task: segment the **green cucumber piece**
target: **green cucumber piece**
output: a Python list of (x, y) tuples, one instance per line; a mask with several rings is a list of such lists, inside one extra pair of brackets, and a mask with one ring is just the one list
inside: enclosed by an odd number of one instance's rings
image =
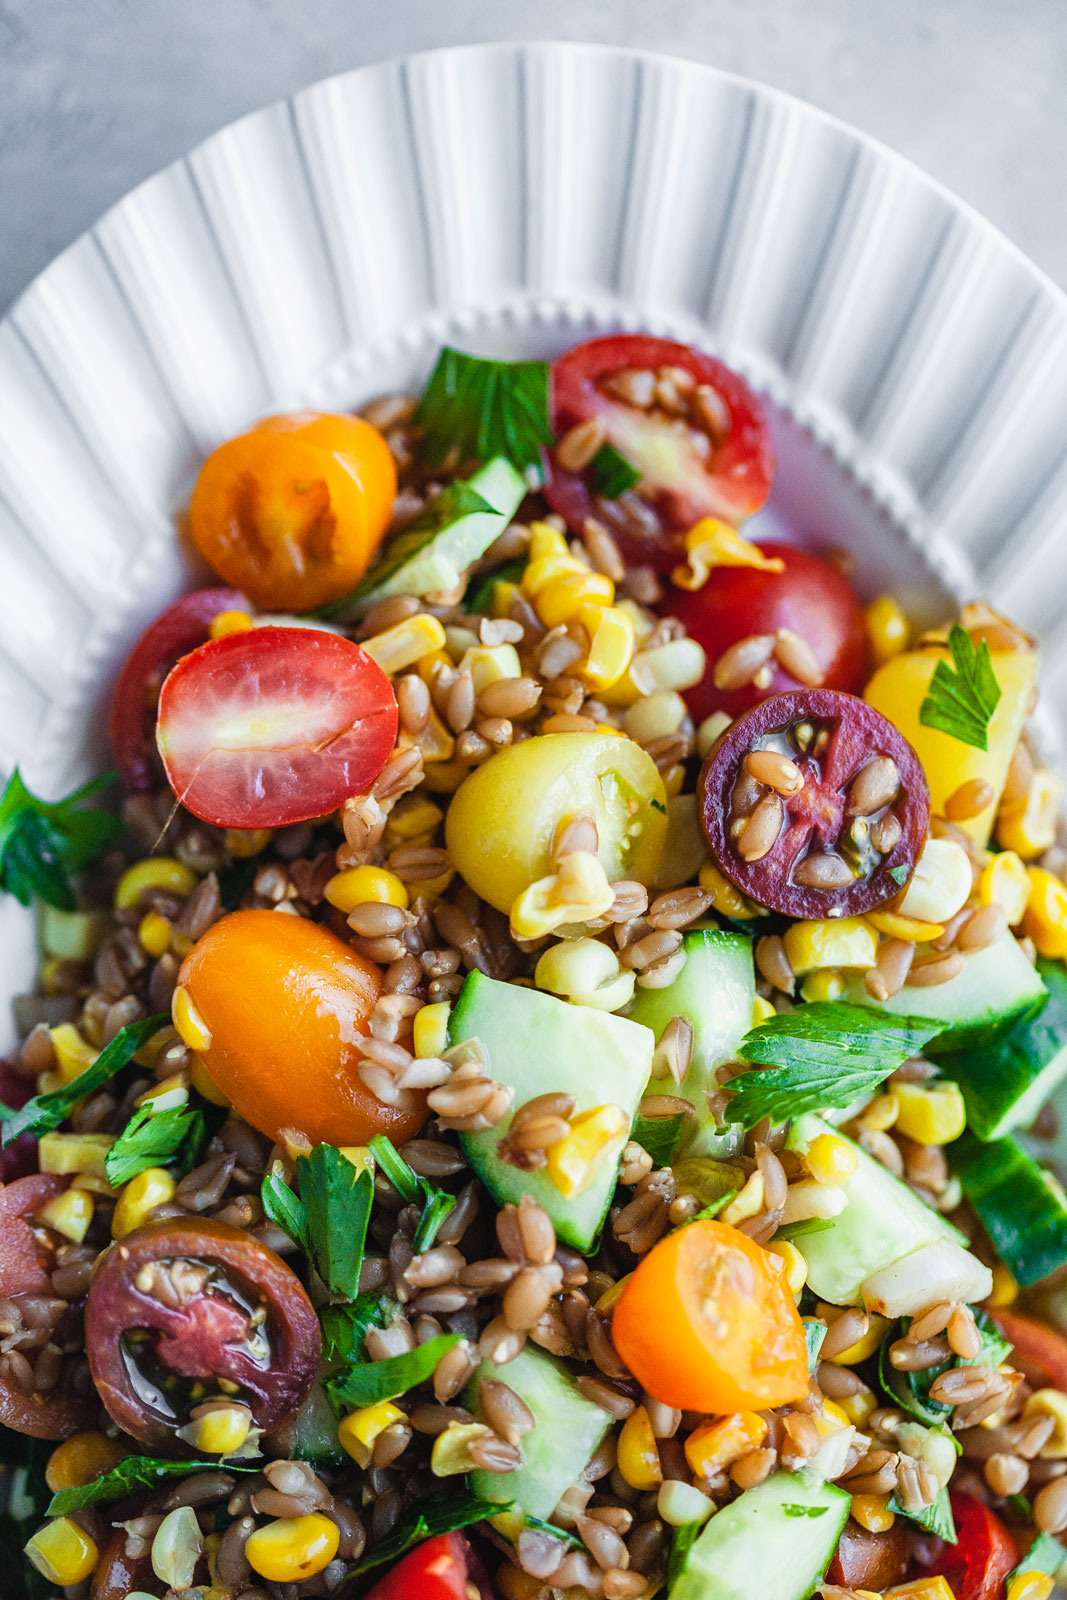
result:
[(871, 1000), (860, 974), (852, 976), (842, 999), (901, 1015), (943, 1019), (946, 1029), (926, 1046), (925, 1054), (931, 1057), (987, 1045), (1025, 1018), (1035, 1015), (1045, 1004), (1048, 997), (1044, 982), (1010, 932), (994, 944), (967, 957), (964, 971), (946, 983), (928, 988), (905, 988), (884, 1003)]
[(1000, 1038), (975, 1048), (946, 1056), (941, 1062), (942, 1071), (957, 1081), (965, 1099), (968, 1128), (982, 1141), (996, 1140), (1020, 1128), (1027, 1128), (1067, 1074), (1067, 972), (1062, 963), (1038, 958), (1035, 970), (1049, 992), (1048, 1002), (1036, 1016), (1021, 1021)]
[(578, 1113), (607, 1103), (621, 1106), (627, 1120), (625, 1130), (601, 1153), (592, 1182), (574, 1198), (566, 1198), (543, 1170), (527, 1173), (500, 1160), (496, 1147), (510, 1125), (511, 1112), (490, 1129), (459, 1135), (469, 1164), (499, 1205), (517, 1202), (528, 1193), (547, 1211), (561, 1240), (584, 1253), (593, 1250), (616, 1185), (619, 1158), (648, 1078), (654, 1041), (651, 1030), (632, 1021), (473, 972), (467, 978), (449, 1019), (449, 1037), (451, 1044), (477, 1039), (485, 1051), (493, 1079), (515, 1089), (515, 1107), (549, 1091), (573, 1095)]
[(526, 1516), (548, 1520), (566, 1489), (576, 1482), (611, 1425), (610, 1415), (578, 1393), (571, 1375), (552, 1357), (529, 1345), (502, 1369), (490, 1361), (483, 1362), (473, 1375), (464, 1393), (464, 1404), (480, 1418), (479, 1389), (484, 1380), (503, 1380), (526, 1404), (536, 1420), (533, 1428), (523, 1436), (519, 1446), (523, 1459), (522, 1467), (510, 1473), (496, 1473), (479, 1469), (470, 1474), (470, 1489), (478, 1499), (511, 1502)]
[(997, 1252), (1017, 1280), (1023, 1287), (1037, 1282), (1067, 1262), (1067, 1198), (1058, 1182), (1011, 1138), (983, 1143), (966, 1133), (947, 1149), (950, 1163)]
[(851, 1498), (844, 1490), (818, 1480), (813, 1474), (775, 1473), (756, 1487), (745, 1492), (710, 1518), (687, 1552), (682, 1569), (670, 1588), (669, 1600), (738, 1600), (745, 1596), (758, 1596), (760, 1600), (808, 1600), (826, 1572), (849, 1514)]
[[(967, 1238), (856, 1144), (857, 1168), (845, 1189), (846, 1209), (820, 1230), (795, 1235), (793, 1241), (808, 1263), (808, 1284), (819, 1298), (839, 1306), (861, 1304), (861, 1286), (868, 1277), (937, 1238), (946, 1238), (966, 1246)], [(828, 1133), (844, 1139), (840, 1132), (815, 1114), (806, 1114), (792, 1125), (786, 1147), (801, 1154), (818, 1135)]]
[(631, 1019), (650, 1027), (658, 1040), (675, 1014), (690, 1021), (695, 1031), (691, 1064), (680, 1086), (670, 1091), (689, 1100), (697, 1112), (682, 1131), (677, 1158), (702, 1156), (720, 1159), (736, 1152), (744, 1136), (739, 1125), (718, 1129), (708, 1110), (707, 1093), (715, 1089), (714, 1070), (736, 1054), (740, 1042), (752, 1027), (755, 986), (751, 938), (745, 935), (703, 928), (684, 937), (685, 967), (673, 983), (662, 989), (638, 989), (627, 1013)]

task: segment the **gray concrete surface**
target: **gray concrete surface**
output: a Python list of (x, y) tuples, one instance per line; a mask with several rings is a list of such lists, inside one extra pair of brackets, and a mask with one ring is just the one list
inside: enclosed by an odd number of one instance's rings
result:
[(788, 0), (298, 0), (0, 0), (0, 310), (63, 247), (131, 186), (231, 119), (328, 73), (433, 45), (519, 38), (567, 38), (641, 45), (709, 62), (777, 85), (861, 127), (901, 151), (985, 213), (1061, 284), (1067, 284), (1067, 0)]

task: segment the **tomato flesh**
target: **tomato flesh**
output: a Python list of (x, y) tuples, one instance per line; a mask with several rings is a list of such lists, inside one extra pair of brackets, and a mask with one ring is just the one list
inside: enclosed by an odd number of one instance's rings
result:
[(492, 1600), (492, 1593), (485, 1579), (480, 1563), (466, 1538), (454, 1532), (431, 1538), (408, 1553), (370, 1591), (366, 1600), (476, 1600)]
[[(31, 1133), (20, 1134), (10, 1145), (0, 1150), (0, 1183), (10, 1184), (15, 1180), (36, 1172), (38, 1164), (37, 1140)], [(20, 1109), (35, 1092), (33, 1080), (18, 1072), (5, 1062), (0, 1061), (0, 1102), (13, 1110)]]
[(903, 1580), (908, 1564), (909, 1545), (903, 1518), (898, 1518), (888, 1530), (871, 1533), (850, 1518), (843, 1531), (836, 1551), (827, 1573), (827, 1582), (852, 1590), (860, 1589), (880, 1592)]
[[(682, 535), (702, 517), (714, 516), (738, 525), (767, 499), (774, 473), (773, 449), (762, 406), (746, 381), (715, 358), (683, 343), (641, 335), (616, 335), (579, 344), (557, 360), (552, 369), (553, 425), (558, 438), (576, 424), (598, 417), (610, 442), (641, 474), (641, 481), (618, 501), (601, 498), (590, 485), (588, 469), (580, 473), (565, 470), (553, 451), (545, 493), (552, 507), (579, 533), (590, 515), (608, 524), (630, 560), (667, 570), (682, 557)], [(702, 391), (711, 391), (719, 421), (713, 435), (684, 393), (681, 409), (667, 409), (654, 395), (648, 407), (626, 401), (613, 386), (622, 374), (674, 372)]]
[[(708, 848), (722, 872), (754, 902), (798, 919), (860, 913), (895, 896), (909, 877), (926, 838), (930, 815), (929, 791), (921, 765), (910, 746), (885, 718), (857, 698), (826, 689), (795, 691), (766, 700), (734, 721), (707, 755), (698, 783), (698, 805)], [(784, 756), (804, 780), (797, 793), (778, 795), (782, 820), (776, 840), (758, 859), (747, 860), (740, 851), (745, 839), (734, 836), (755, 791), (746, 790), (746, 756), (764, 749)], [(900, 781), (896, 797), (867, 816), (850, 814), (849, 787), (869, 762), (880, 756), (894, 761)], [(899, 833), (891, 849), (879, 850), (870, 839), (880, 837), (873, 824), (890, 817)], [(815, 881), (819, 868), (833, 862), (824, 887)], [(830, 886), (832, 873), (847, 881)], [(765, 789), (760, 804), (772, 793)]]
[(1051, 1386), (1067, 1392), (1067, 1338), (1046, 1323), (1014, 1311), (996, 1309), (991, 1312), (993, 1319), (1004, 1336), (1013, 1346), (1011, 1358), (1012, 1364), (1024, 1372), (1038, 1386)]
[(327, 815), (351, 796), (367, 789), (387, 761), (397, 734), (397, 705), (388, 677), (358, 645), (333, 633), (315, 629), (267, 626), (211, 641), (181, 659), (168, 676), (161, 692), (156, 737), (169, 783), (183, 806), (214, 825), (245, 829), (278, 827)]
[(22, 1294), (47, 1294), (51, 1292), (49, 1274), (53, 1263), (49, 1259), (49, 1253), (32, 1226), (32, 1220), (48, 1202), (67, 1189), (68, 1179), (52, 1174), (33, 1174), (6, 1184), (0, 1191), (0, 1297), (7, 1298)]
[(973, 1496), (954, 1492), (950, 1497), (957, 1533), (957, 1544), (947, 1546), (927, 1571), (931, 1574), (945, 1576), (958, 1600), (999, 1600), (1005, 1580), (1018, 1561), (1015, 1545), (1006, 1527), (992, 1511)]

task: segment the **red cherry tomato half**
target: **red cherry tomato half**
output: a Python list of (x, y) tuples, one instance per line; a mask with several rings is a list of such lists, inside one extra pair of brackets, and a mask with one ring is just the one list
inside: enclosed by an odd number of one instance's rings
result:
[(156, 738), (169, 783), (182, 804), (201, 819), (220, 826), (247, 829), (276, 827), (324, 816), (374, 782), (393, 748), (397, 729), (397, 703), (388, 677), (359, 645), (326, 630), (264, 626), (209, 642), (181, 659), (166, 679), (160, 696)]
[(365, 1600), (473, 1600), (476, 1595), (482, 1600), (492, 1600), (492, 1594), (479, 1561), (466, 1538), (454, 1532), (435, 1537), (416, 1547), (373, 1587)]
[(909, 1543), (903, 1519), (898, 1518), (889, 1529), (879, 1532), (870, 1532), (851, 1519), (846, 1524), (827, 1574), (827, 1582), (852, 1590), (861, 1589), (880, 1592), (903, 1580), (908, 1565)]
[(1054, 1328), (1034, 1318), (1012, 1311), (997, 1309), (991, 1312), (994, 1321), (1004, 1336), (1013, 1346), (1011, 1362), (1038, 1386), (1054, 1387), (1067, 1392), (1067, 1339)]
[(161, 613), (149, 626), (132, 649), (121, 670), (113, 692), (108, 731), (116, 764), (127, 790), (138, 792), (153, 788), (157, 781), (153, 758), (152, 737), (157, 702), (163, 679), (177, 659), (208, 639), (210, 625), (215, 616), (229, 609), (246, 609), (247, 603), (239, 592), (226, 588), (207, 588), (184, 595)]
[(714, 516), (736, 525), (762, 505), (769, 494), (775, 467), (772, 443), (761, 404), (745, 380), (715, 358), (685, 344), (641, 335), (618, 335), (586, 342), (565, 353), (552, 367), (553, 426), (558, 439), (576, 424), (598, 417), (609, 441), (641, 475), (641, 482), (616, 501), (597, 495), (587, 467), (581, 474), (564, 469), (553, 451), (545, 496), (574, 532), (581, 532), (587, 517), (596, 516), (618, 537), (629, 559), (667, 570), (682, 557), (681, 535), (703, 517)]
[[(728, 879), (757, 903), (798, 919), (858, 914), (895, 896), (910, 875), (926, 837), (930, 816), (929, 790), (921, 764), (910, 745), (885, 718), (858, 699), (829, 689), (790, 692), (765, 701), (734, 721), (709, 752), (699, 778), (698, 795), (702, 825), (712, 856)], [(873, 761), (887, 759), (895, 766), (880, 788), (873, 773), (854, 789), (857, 778)], [(751, 768), (760, 758), (779, 765), (776, 788), (752, 775)]]
[(250, 1408), (256, 1426), (270, 1432), (289, 1419), (306, 1399), (315, 1377), (322, 1345), (317, 1318), (304, 1289), (291, 1269), (272, 1251), (242, 1231), (211, 1219), (151, 1222), (127, 1235), (98, 1261), (90, 1289), (85, 1318), (86, 1344), (92, 1376), (101, 1400), (120, 1427), (155, 1450), (169, 1448), (193, 1405), (221, 1378), (237, 1386), (234, 1397)]
[(1018, 1561), (1015, 1545), (1006, 1527), (992, 1511), (973, 1496), (954, 1492), (950, 1497), (957, 1533), (957, 1544), (947, 1545), (928, 1571), (932, 1575), (943, 1575), (950, 1585), (957, 1600), (1000, 1600), (1005, 1579)]
[[(25, 1133), (16, 1138), (10, 1145), (0, 1150), (0, 1183), (8, 1184), (36, 1171), (38, 1166), (37, 1141), (33, 1134)], [(35, 1092), (34, 1081), (16, 1071), (5, 1062), (0, 1062), (0, 1103), (13, 1110), (20, 1109)]]
[(763, 553), (784, 563), (781, 573), (746, 567), (714, 567), (704, 585), (693, 591), (671, 590), (660, 609), (682, 621), (689, 635), (705, 648), (709, 665), (705, 678), (685, 695), (692, 714), (699, 721), (718, 709), (733, 717), (766, 697), (803, 686), (771, 657), (772, 672), (761, 686), (752, 681), (732, 691), (716, 688), (713, 666), (729, 647), (750, 636), (773, 636), (780, 627), (792, 630), (808, 644), (823, 671), (823, 687), (859, 693), (866, 681), (868, 650), (863, 610), (850, 583), (835, 567), (810, 552), (771, 540), (760, 545)]

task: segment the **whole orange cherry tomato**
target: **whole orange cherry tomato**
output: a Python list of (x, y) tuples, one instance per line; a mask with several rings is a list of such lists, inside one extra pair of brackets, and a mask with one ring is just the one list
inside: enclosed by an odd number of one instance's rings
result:
[(626, 1284), (613, 1313), (612, 1340), (620, 1356), (651, 1396), (669, 1406), (721, 1415), (744, 1410), (761, 1410), (797, 1401), (808, 1392), (809, 1377), (803, 1327), (778, 1259), (733, 1227), (709, 1218), (675, 1229), (646, 1255)]
[(359, 1078), (357, 1041), (364, 1034), (381, 986), (380, 970), (322, 925), (271, 910), (244, 910), (224, 917), (205, 933), (181, 966), (174, 1001), (174, 1019), (181, 1035), (197, 1051), (213, 1081), (248, 1122), (275, 1140), (282, 1128), (300, 1129), (313, 1141), (343, 1146), (364, 1144), (376, 1133), (385, 1133), (398, 1144), (412, 1137), (426, 1117), (425, 1096), (404, 1090), (402, 1107), (385, 1106)]
[(193, 541), (214, 570), (265, 610), (307, 611), (343, 597), (358, 583), (388, 528), (397, 485), (395, 463), (381, 434), (368, 422), (353, 416), (304, 412), (269, 417), (217, 448), (204, 463), (191, 501), (189, 526)]

